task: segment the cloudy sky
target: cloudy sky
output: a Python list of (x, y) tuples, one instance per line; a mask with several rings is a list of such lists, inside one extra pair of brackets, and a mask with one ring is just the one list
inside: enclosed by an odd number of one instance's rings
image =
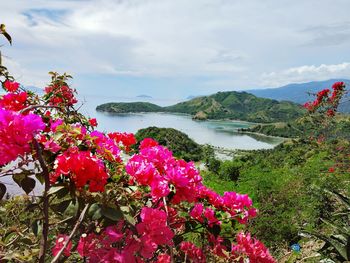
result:
[(8, 32), (14, 37), (12, 48), (2, 39), (2, 52), (6, 57), (6, 65), (22, 84), (43, 87), (49, 80), (47, 72), (51, 70), (71, 73), (74, 77), (72, 84), (80, 93), (93, 95), (104, 94), (116, 96), (133, 96), (145, 94), (160, 98), (171, 97), (178, 98), (213, 93), (220, 90), (239, 90), (264, 87), (276, 87), (293, 82), (303, 82), (333, 78), (350, 78), (350, 0), (128, 0), (0, 0), (1, 6), (0, 13), (1, 23), (6, 23)]

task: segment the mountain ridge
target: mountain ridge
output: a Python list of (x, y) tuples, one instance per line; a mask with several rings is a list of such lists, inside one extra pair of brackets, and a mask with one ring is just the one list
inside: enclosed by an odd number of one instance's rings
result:
[[(276, 88), (256, 89), (246, 90), (250, 93), (256, 96), (266, 98), (278, 100), (286, 100), (301, 104), (303, 104), (308, 101), (314, 100), (314, 97), (310, 94), (314, 94), (323, 89), (328, 88), (330, 89), (333, 83), (340, 81), (350, 84), (350, 79), (338, 78), (340, 79), (332, 79), (321, 81), (315, 81), (303, 83), (293, 83)], [(350, 98), (345, 96), (345, 100), (340, 105), (339, 111), (350, 113), (350, 102), (346, 101)]]
[(280, 101), (257, 97), (247, 92), (229, 91), (216, 93), (208, 96), (202, 96), (198, 97), (166, 107), (161, 107), (155, 104), (142, 102), (124, 103), (108, 103), (97, 106), (96, 111), (116, 113), (139, 112), (161, 112), (184, 113), (192, 115), (194, 119), (200, 120), (211, 119), (232, 119), (245, 121), (266, 123), (294, 119), (302, 115), (305, 111), (301, 106), (295, 103), (287, 101)]

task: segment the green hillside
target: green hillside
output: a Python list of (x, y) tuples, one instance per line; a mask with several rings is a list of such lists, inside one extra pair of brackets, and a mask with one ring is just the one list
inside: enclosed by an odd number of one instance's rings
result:
[(321, 134), (325, 134), (329, 137), (334, 138), (341, 138), (350, 139), (349, 131), (350, 127), (350, 118), (348, 115), (338, 114), (327, 126), (319, 125), (318, 123), (314, 123), (311, 118), (306, 116), (302, 117), (286, 122), (280, 122), (265, 124), (258, 124), (254, 126), (247, 128), (240, 129), (241, 132), (248, 132), (259, 133), (271, 136), (276, 136), (290, 138), (301, 138), (299, 137), (307, 138), (311, 136), (320, 136)]
[(126, 103), (109, 103), (98, 106), (97, 110), (117, 113), (134, 112), (157, 112), (162, 111), (167, 112), (186, 113), (192, 115), (194, 119), (204, 120), (207, 119), (233, 119), (254, 122), (260, 122), (265, 123), (290, 120), (300, 117), (305, 111), (297, 104), (292, 102), (272, 100), (270, 99), (260, 98), (246, 92), (240, 92), (230, 91), (228, 92), (221, 92), (208, 96), (198, 97), (191, 100), (166, 107), (161, 107), (154, 104), (142, 102)]
[(279, 102), (275, 100), (260, 98), (246, 92), (239, 92), (232, 91), (228, 92), (219, 92), (213, 95), (209, 96), (200, 97), (165, 108), (171, 112), (178, 112), (192, 114), (197, 119), (224, 119), (224, 118), (241, 120), (255, 122), (270, 122), (294, 119), (302, 115), (304, 111), (300, 106), (294, 103), (285, 101)]
[(159, 142), (159, 144), (165, 146), (173, 152), (174, 156), (188, 161), (190, 160), (197, 161), (203, 159), (203, 151), (202, 146), (198, 144), (190, 138), (186, 134), (182, 132), (172, 128), (167, 128), (150, 127), (138, 130), (135, 136), (139, 142), (145, 138), (152, 138)]

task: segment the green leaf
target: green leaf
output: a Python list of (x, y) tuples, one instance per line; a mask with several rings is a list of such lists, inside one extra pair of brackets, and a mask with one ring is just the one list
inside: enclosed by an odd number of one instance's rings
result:
[(24, 174), (14, 174), (12, 177), (15, 182), (16, 182), (18, 186), (22, 188), (22, 183), (21, 185), (22, 180), (26, 177)]
[(3, 240), (4, 243), (7, 244), (13, 240), (13, 237), (14, 239), (17, 235), (15, 231), (13, 231), (9, 233), (5, 235), (5, 236)]
[(36, 179), (42, 184), (44, 184), (45, 180), (44, 176), (40, 173), (41, 174), (35, 174)]
[(39, 219), (36, 219), (31, 225), (32, 230), (35, 236), (38, 236), (38, 234), (41, 230), (41, 223)]
[(92, 218), (92, 220), (96, 220), (100, 219), (102, 215), (101, 212), (101, 208), (99, 204), (98, 204), (95, 203), (91, 205), (88, 211), (88, 216)]
[(6, 189), (7, 190), (5, 185), (2, 183), (0, 183), (0, 200), (3, 198), (6, 193)]
[(63, 185), (58, 185), (60, 186), (56, 186), (50, 187), (50, 188), (48, 192), (48, 195), (52, 195), (56, 194), (58, 198), (62, 198), (66, 196), (69, 192), (69, 190)]
[(309, 234), (316, 237), (317, 238), (324, 241), (333, 247), (339, 254), (340, 256), (344, 258), (342, 259), (349, 260), (348, 256), (347, 251), (346, 245), (343, 244), (336, 239), (331, 237), (328, 237), (324, 235), (318, 233), (314, 231), (307, 231), (303, 230), (304, 233)]
[(123, 214), (120, 209), (117, 209), (109, 207), (103, 207), (101, 210), (101, 214), (107, 218), (113, 221), (117, 221), (123, 218)]
[(61, 214), (65, 212), (65, 211), (68, 207), (70, 204), (72, 200), (65, 200), (61, 202), (60, 203), (51, 205), (52, 210), (57, 213), (61, 213)]
[(136, 224), (136, 220), (129, 214), (124, 214), (124, 217), (126, 221), (130, 224), (134, 226)]
[(221, 229), (222, 228), (218, 225), (216, 224), (211, 227), (208, 227), (209, 232), (213, 234), (215, 237), (219, 236)]
[(33, 178), (29, 177), (25, 177), (21, 182), (22, 187), (24, 191), (25, 191), (27, 195), (28, 194), (35, 188), (36, 182)]

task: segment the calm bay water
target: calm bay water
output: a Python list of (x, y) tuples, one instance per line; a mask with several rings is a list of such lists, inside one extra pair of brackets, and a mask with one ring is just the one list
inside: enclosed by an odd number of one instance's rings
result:
[[(240, 128), (246, 128), (253, 124), (250, 123), (238, 121), (193, 121), (189, 115), (180, 114), (158, 113), (116, 114), (97, 112), (95, 109), (97, 105), (108, 102), (115, 101), (135, 101), (135, 99), (121, 98), (110, 98), (103, 96), (99, 97), (86, 96), (84, 104), (81, 109), (83, 113), (96, 118), (99, 124), (97, 128), (102, 131), (113, 132), (111, 131), (130, 132), (134, 133), (139, 129), (153, 126), (178, 129), (186, 134), (200, 144), (210, 144), (214, 146), (230, 149), (242, 149), (246, 150), (261, 149), (270, 149), (283, 141), (279, 138), (269, 137), (252, 134), (243, 134), (236, 132)], [(179, 101), (172, 100), (152, 100), (148, 99), (147, 101), (160, 105), (170, 105)]]

